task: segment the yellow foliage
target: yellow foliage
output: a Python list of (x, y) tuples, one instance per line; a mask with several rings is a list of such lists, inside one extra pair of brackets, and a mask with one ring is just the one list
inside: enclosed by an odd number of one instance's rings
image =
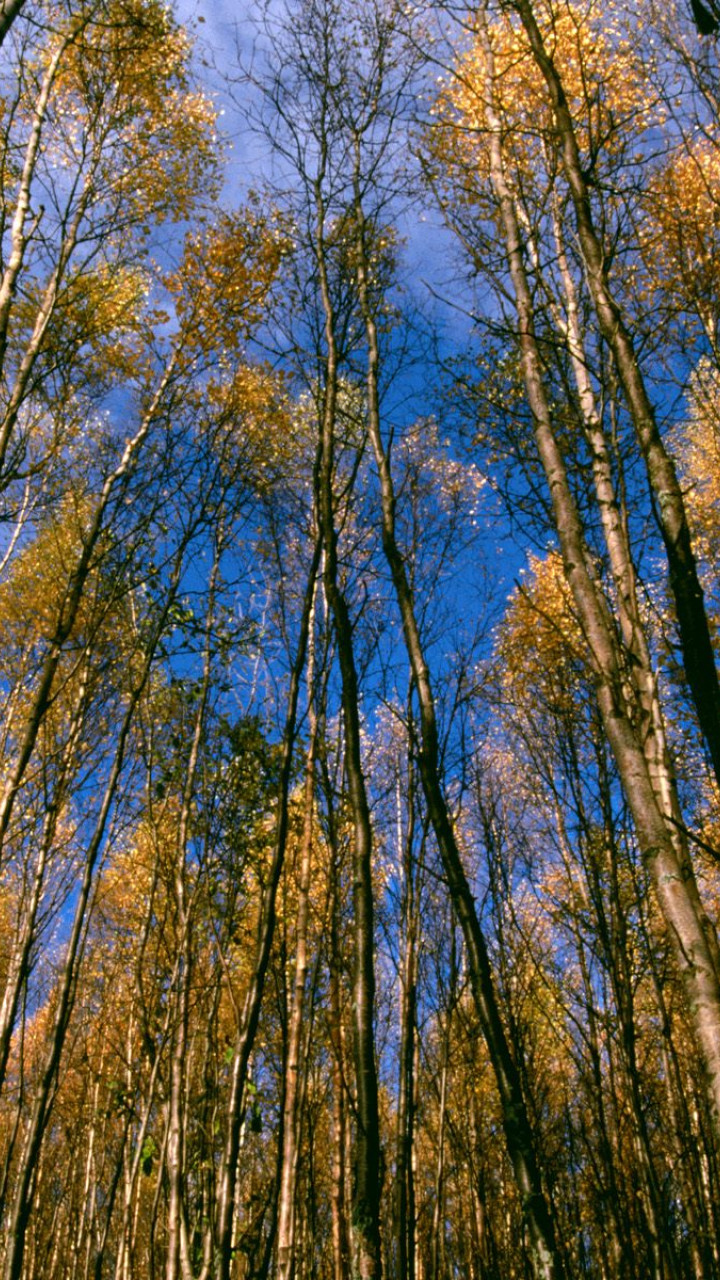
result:
[[(145, 273), (138, 267), (100, 262), (90, 268), (86, 267), (70, 277), (59, 295), (45, 338), (45, 347), (57, 361), (65, 350), (75, 362), (74, 387), (78, 390), (83, 381), (95, 382), (111, 376), (133, 377), (139, 372), (145, 352), (143, 329), (147, 322), (148, 281)], [(15, 341), (24, 341), (28, 331), (32, 329), (41, 306), (42, 285), (27, 288), (15, 312)]]
[(168, 866), (168, 849), (172, 847), (172, 836), (176, 834), (177, 818), (175, 814), (174, 831), (170, 831), (170, 819), (164, 822), (164, 839), (159, 837), (148, 823), (140, 826), (131, 840), (116, 851), (111, 860), (103, 869), (97, 896), (98, 925), (119, 943), (121, 939), (126, 939), (133, 945), (140, 936), (143, 924), (147, 916), (149, 898), (157, 869), (160, 883), (172, 882), (172, 866)]
[[(491, 73), (479, 28), (468, 49), (458, 59), (452, 76), (441, 84), (434, 112), (438, 125), (433, 149), (442, 167), (467, 175), (461, 185), (466, 199), (476, 202), (489, 175), (489, 155), (487, 147), (486, 101), (490, 101), (503, 122), (503, 149), (522, 175), (523, 185), (537, 183), (547, 171), (552, 182), (556, 166), (550, 157), (554, 146), (553, 113), (545, 81), (532, 53), (525, 30), (506, 11), (486, 29), (494, 67)], [(629, 138), (664, 115), (637, 63), (631, 39), (622, 26), (623, 7), (615, 0), (593, 0), (586, 4), (535, 4), (534, 11), (548, 50), (561, 77), (582, 152), (591, 158), (601, 146), (605, 153), (627, 144)]]
[[(67, 501), (56, 519), (49, 520), (13, 561), (10, 571), (0, 586), (0, 639), (5, 650), (14, 643), (27, 643), (39, 639), (49, 640), (54, 635), (70, 579), (77, 563), (84, 529), (83, 514)], [(80, 610), (85, 618), (86, 611)]]
[(555, 552), (542, 559), (531, 554), (524, 584), (513, 592), (499, 632), (496, 650), (504, 691), (515, 705), (534, 705), (540, 700), (551, 703), (555, 710), (570, 709), (576, 695), (579, 664), (581, 669), (586, 660), (586, 649), (580, 628), (573, 610), (570, 590), (566, 580), (560, 555)]
[(54, 87), (55, 138), (53, 144), (56, 162), (80, 172), (94, 147), (102, 150), (93, 182), (100, 194), (121, 202), (124, 217), (136, 222), (185, 217), (196, 202), (198, 189), (207, 191), (209, 178), (217, 163), (214, 108), (207, 97), (189, 86), (190, 43), (186, 34), (173, 20), (170, 9), (156, 0), (107, 0), (89, 17), (82, 12), (59, 24), (42, 57), (47, 65), (55, 55), (59, 43), (66, 42)]
[[(186, 73), (190, 42), (185, 32), (174, 23), (170, 7), (159, 0), (107, 0), (89, 11), (76, 8), (72, 15), (55, 25), (55, 42), (71, 38), (61, 66), (59, 82), (65, 93), (89, 98), (93, 92), (103, 92), (106, 82), (112, 83), (117, 97), (130, 102), (134, 96), (154, 109), (161, 106), (161, 82), (163, 78)], [(51, 45), (43, 54), (48, 65), (54, 52)]]
[(74, 318), (76, 323), (86, 335), (89, 342), (95, 342), (135, 329), (148, 293), (147, 279), (141, 269), (128, 267), (119, 269), (102, 262), (92, 270), (84, 272), (72, 281), (64, 299), (66, 320)]
[(708, 134), (684, 140), (682, 150), (676, 150), (649, 174), (643, 200), (643, 216), (638, 231), (639, 247), (649, 274), (663, 286), (680, 287), (693, 297), (701, 315), (704, 303), (717, 297), (720, 272), (720, 134), (714, 130), (714, 136)]
[(296, 426), (283, 375), (265, 364), (250, 364), (242, 362), (224, 378), (211, 384), (208, 389), (208, 399), (217, 410), (225, 426), (225, 443), (229, 467), (241, 466), (244, 480), (258, 492), (268, 493), (278, 484), (287, 488), (289, 477), (296, 474), (307, 457), (306, 442), (302, 440)]
[(178, 272), (168, 279), (168, 286), (175, 296), (177, 312), (183, 326), (183, 336), (186, 349), (214, 353), (230, 368), (251, 331), (258, 322), (281, 260), (288, 247), (287, 233), (279, 219), (267, 218), (251, 208), (222, 214), (213, 226), (187, 237), (182, 262)]
[(104, 703), (87, 724), (76, 750), (87, 750), (91, 741), (107, 740), (111, 729), (107, 719), (115, 714), (112, 695), (128, 688), (143, 658), (135, 648), (135, 633), (129, 621), (129, 601), (103, 557), (112, 547), (101, 537), (94, 565), (90, 567), (69, 635), (60, 629), (67, 625), (67, 612), (87, 525), (89, 511), (87, 500), (68, 497), (12, 562), (0, 587), (0, 676), (10, 688), (24, 689), (12, 733), (20, 733), (25, 713), (34, 711), (34, 683), (51, 646), (61, 638), (64, 645), (54, 680), (52, 696), (43, 718), (43, 749), (53, 750), (53, 743), (65, 742), (71, 720), (85, 699), (102, 691)]

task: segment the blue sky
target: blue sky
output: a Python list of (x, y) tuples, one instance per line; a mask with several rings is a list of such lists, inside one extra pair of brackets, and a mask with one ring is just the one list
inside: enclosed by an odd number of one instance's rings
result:
[[(228, 142), (226, 195), (231, 200), (241, 200), (249, 188), (261, 185), (271, 172), (272, 161), (267, 144), (250, 130), (223, 82), (223, 75), (231, 76), (238, 63), (238, 53), (243, 62), (249, 63), (258, 37), (258, 22), (261, 6), (248, 0), (177, 0), (174, 6), (178, 19), (195, 33), (200, 57), (207, 65), (208, 86), (221, 113), (220, 133)], [(439, 213), (429, 207), (413, 216), (402, 229), (410, 274), (422, 289), (434, 291), (448, 299), (447, 323), (459, 326), (465, 333), (467, 326), (459, 311), (452, 312), (458, 304), (458, 281), (451, 279), (454, 241), (443, 225)], [(250, 92), (249, 86), (235, 86), (235, 98)]]
[[(241, 203), (250, 188), (259, 187), (272, 176), (272, 158), (269, 145), (247, 125), (237, 104), (251, 88), (236, 83), (231, 93), (223, 82), (225, 74), (232, 79), (239, 60), (249, 65), (258, 36), (259, 19), (264, 5), (246, 0), (176, 0), (175, 9), (178, 19), (195, 33), (202, 70), (221, 114), (219, 133), (228, 141), (226, 202)], [(472, 324), (466, 312), (472, 305), (471, 291), (463, 281), (465, 268), (460, 266), (456, 242), (429, 199), (411, 210), (398, 227), (405, 243), (404, 279), (422, 310), (431, 312), (447, 351), (467, 344)], [(505, 578), (507, 591), (519, 568), (522, 558), (509, 539), (506, 521), (499, 518), (498, 504), (488, 494), (487, 553), (493, 557), (495, 573)], [(405, 388), (398, 402), (408, 395), (407, 416), (429, 412), (433, 389), (427, 383), (438, 375), (418, 366), (402, 375)], [(283, 0), (274, 0), (276, 8), (284, 7)]]

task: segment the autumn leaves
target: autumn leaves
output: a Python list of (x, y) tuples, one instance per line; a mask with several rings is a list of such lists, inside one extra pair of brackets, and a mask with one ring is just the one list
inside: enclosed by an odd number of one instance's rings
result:
[[(310, 0), (264, 28), (267, 67), (251, 69), (263, 101), (275, 186), (238, 209), (218, 208), (223, 161), (211, 101), (194, 76), (190, 38), (155, 0), (69, 0), (2, 7), (2, 275), (0, 281), (0, 766), (0, 1198), (3, 1280), (165, 1276), (165, 1280), (473, 1276), (712, 1278), (717, 1268), (720, 969), (717, 940), (717, 499), (718, 141), (712, 68), (675, 10), (613, 4), (503, 2), (456, 26), (452, 13)], [(409, 305), (400, 227), (409, 207), (436, 200), (460, 247), (453, 268), (477, 288), (470, 353), (436, 365), (437, 336)], [(492, 576), (483, 535), (502, 494), (516, 498), (507, 511), (528, 572), (483, 608)]]

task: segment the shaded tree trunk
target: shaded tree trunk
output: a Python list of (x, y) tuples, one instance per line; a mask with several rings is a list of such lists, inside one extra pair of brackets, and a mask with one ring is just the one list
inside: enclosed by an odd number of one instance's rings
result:
[[(493, 60), (487, 35), (482, 36), (487, 64), (485, 111), (490, 136), (492, 181), (504, 231), (518, 316), (521, 359), (527, 398), (533, 417), (537, 448), (551, 494), (555, 522), (565, 569), (591, 659), (601, 718), (632, 811), (641, 848), (651, 870), (659, 902), (674, 942), (676, 959), (687, 985), (698, 1039), (702, 1047), (720, 1136), (720, 984), (717, 939), (701, 905), (685, 839), (675, 824), (668, 824), (666, 806), (674, 805), (674, 790), (668, 764), (651, 722), (642, 741), (638, 739), (633, 702), (642, 703), (622, 655), (607, 602), (595, 577), (578, 510), (571, 494), (565, 462), (555, 434), (552, 415), (543, 382), (542, 363), (535, 334), (533, 304), (523, 259), (522, 238), (514, 203), (503, 169), (502, 128), (493, 103)], [(628, 689), (633, 691), (628, 706)]]
[(574, 206), (578, 239), (600, 330), (613, 355), (655, 501), (654, 510), (662, 534), (669, 568), (670, 585), (675, 604), (685, 669), (699, 723), (709, 750), (717, 781), (720, 785), (720, 686), (702, 590), (692, 547), (682, 490), (672, 459), (664, 446), (627, 322), (610, 286), (608, 261), (594, 223), (589, 188), (583, 170), (576, 132), (561, 78), (545, 45), (530, 0), (510, 0), (525, 29), (533, 55), (547, 85), (555, 119), (562, 162)]
[(3, 43), (15, 19), (19, 16), (20, 12), (26, 0), (4, 0), (0, 8), (0, 46)]
[(286, 852), (289, 817), (289, 803), (301, 678), (305, 665), (317, 574), (320, 561), (320, 540), (314, 546), (305, 594), (288, 696), (288, 707), (284, 730), (274, 854), (263, 897), (258, 925), (256, 951), (251, 982), (246, 998), (233, 1052), (230, 1092), (226, 1117), (226, 1136), (218, 1177), (215, 1273), (218, 1280), (230, 1280), (233, 1243), (233, 1210), (235, 1205), (241, 1132), (243, 1120), (243, 1098), (248, 1068), (259, 1020), (262, 998), (276, 924), (276, 900)]
[(358, 231), (358, 281), (368, 348), (367, 385), (369, 431), (381, 485), (383, 548), (388, 562), (401, 615), (404, 638), (420, 709), (421, 748), (419, 766), (428, 812), (438, 844), (453, 904), (465, 938), (474, 999), (493, 1067), (501, 1101), (505, 1135), (527, 1226), (533, 1269), (538, 1280), (559, 1280), (564, 1269), (555, 1236), (554, 1224), (543, 1187), (530, 1120), (517, 1066), (511, 1051), (499, 1007), (487, 946), (460, 854), (441, 781), (435, 704), (404, 560), (396, 538), (394, 484), (381, 431), (378, 382), (379, 354), (377, 326), (369, 296), (366, 231), (358, 180), (356, 186), (356, 216)]
[(318, 722), (314, 707), (315, 651), (313, 610), (309, 629), (307, 675), (307, 693), (309, 712), (309, 741), (307, 750), (303, 804), (303, 827), (299, 856), (298, 897), (295, 937), (295, 965), (285, 1066), (282, 1145), (277, 1237), (277, 1280), (293, 1280), (295, 1273), (295, 1239), (296, 1191), (301, 1139), (302, 1057), (308, 965), (308, 932), (310, 883), (314, 822), (315, 776)]

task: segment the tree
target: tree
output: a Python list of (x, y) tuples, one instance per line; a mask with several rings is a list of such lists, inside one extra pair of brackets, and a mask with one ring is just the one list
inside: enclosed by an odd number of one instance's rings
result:
[[(587, 404), (582, 422), (594, 463), (595, 512), (601, 528), (614, 594), (606, 591), (596, 571), (588, 528), (572, 486), (573, 464), (571, 451), (557, 430), (540, 338), (540, 322), (531, 281), (540, 263), (533, 250), (536, 220), (527, 225), (512, 183), (520, 185), (526, 157), (522, 146), (517, 171), (511, 170), (505, 139), (515, 139), (515, 127), (507, 128), (504, 114), (515, 106), (503, 98), (502, 64), (516, 40), (516, 30), (501, 23), (498, 28), (480, 23), (472, 56), (474, 79), (462, 72), (458, 84), (460, 112), (465, 94), (471, 94), (473, 119), (481, 121), (484, 171), (495, 214), (502, 228), (517, 322), (516, 339), (537, 451), (551, 495), (553, 520), (593, 674), (604, 729), (614, 752), (648, 866), (653, 869), (656, 893), (676, 945), (676, 960), (687, 981), (716, 1113), (718, 1105), (718, 1047), (715, 1034), (719, 1004), (717, 937), (700, 901), (683, 829), (649, 646), (638, 611), (637, 570), (607, 461), (607, 450), (588, 399), (589, 389), (581, 378), (579, 389)], [(552, 110), (561, 112), (560, 145), (572, 151), (572, 161), (562, 152), (571, 203), (579, 223), (588, 216), (586, 183), (576, 175), (577, 141), (564, 94), (561, 108), (554, 97)], [(597, 242), (584, 220), (581, 241), (593, 308), (609, 306)], [(626, 398), (642, 395), (629, 371), (630, 351), (605, 319), (598, 321), (601, 335), (612, 353)], [(523, 19), (532, 29), (531, 48), (546, 81), (554, 77), (539, 48), (539, 36), (524, 6)], [(570, 293), (568, 328), (558, 341), (568, 346), (576, 368), (579, 364)], [(655, 440), (646, 411), (641, 428), (639, 402), (629, 410), (636, 433), (647, 429)], [(642, 446), (656, 457), (655, 446), (648, 437)], [(688, 560), (686, 584), (695, 573)], [(582, 180), (584, 195), (572, 185)], [(710, 641), (705, 619), (701, 633)], [(591, 245), (596, 256), (588, 266)]]
[(18, 16), (26, 0), (3, 0), (2, 7), (0, 10), (0, 45), (4, 42), (14, 21)]
[[(302, 0), (287, 14), (265, 7), (254, 63), (238, 73), (244, 124), (260, 126), (273, 180), (236, 210), (218, 206), (221, 149), (187, 34), (156, 0), (44, 0), (0, 7), (0, 231), (0, 1213), (4, 1280), (294, 1280), (313, 1275), (485, 1280), (513, 1274), (598, 1280), (709, 1280), (718, 1270), (718, 1055), (720, 878), (712, 713), (695, 707), (710, 669), (682, 652), (701, 610), (712, 645), (717, 621), (717, 149), (714, 56), (675, 7), (604, 5), (501, 0), (456, 25), (449, 10)], [(428, 243), (473, 322), (470, 354), (459, 351), (459, 325), (421, 297), (410, 264)], [(420, 164), (464, 253), (461, 281), (421, 180)]]

